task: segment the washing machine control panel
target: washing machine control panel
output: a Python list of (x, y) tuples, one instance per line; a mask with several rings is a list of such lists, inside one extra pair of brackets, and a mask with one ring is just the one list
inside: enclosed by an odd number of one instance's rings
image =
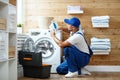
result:
[(40, 32), (31, 32), (30, 35), (32, 36), (36, 36), (40, 34)]
[(45, 35), (49, 36), (50, 34), (50, 30), (43, 30), (35, 29), (31, 29), (33, 30), (29, 30), (29, 35), (32, 36)]

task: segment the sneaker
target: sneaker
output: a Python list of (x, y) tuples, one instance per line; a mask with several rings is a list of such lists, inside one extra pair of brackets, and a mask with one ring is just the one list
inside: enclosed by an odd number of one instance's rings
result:
[(78, 71), (74, 72), (69, 72), (64, 76), (67, 78), (71, 78), (77, 76), (78, 76)]
[(91, 74), (87, 69), (83, 68), (81, 70), (81, 75), (91, 75)]

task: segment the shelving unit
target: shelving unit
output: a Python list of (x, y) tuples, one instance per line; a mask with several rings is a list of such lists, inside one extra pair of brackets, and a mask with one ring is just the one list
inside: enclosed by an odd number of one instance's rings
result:
[[(16, 7), (15, 5), (16, 0), (0, 0), (0, 21), (1, 19), (0, 28), (0, 80), (17, 80), (17, 57), (16, 42), (17, 42), (16, 37), (16, 32), (17, 28), (16, 21), (17, 20), (16, 17), (17, 13), (16, 11)], [(13, 2), (14, 4), (12, 4)]]

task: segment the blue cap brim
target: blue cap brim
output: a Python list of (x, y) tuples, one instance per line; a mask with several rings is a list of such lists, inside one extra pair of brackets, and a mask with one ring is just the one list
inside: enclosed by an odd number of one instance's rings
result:
[(64, 22), (71, 25), (71, 22), (70, 24), (69, 19), (64, 19)]

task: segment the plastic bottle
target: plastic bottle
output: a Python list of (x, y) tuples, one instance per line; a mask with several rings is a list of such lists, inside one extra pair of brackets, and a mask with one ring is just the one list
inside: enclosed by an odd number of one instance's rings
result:
[(57, 31), (58, 27), (58, 26), (57, 22), (53, 20), (52, 22), (51, 20), (51, 24), (49, 28), (53, 30)]

